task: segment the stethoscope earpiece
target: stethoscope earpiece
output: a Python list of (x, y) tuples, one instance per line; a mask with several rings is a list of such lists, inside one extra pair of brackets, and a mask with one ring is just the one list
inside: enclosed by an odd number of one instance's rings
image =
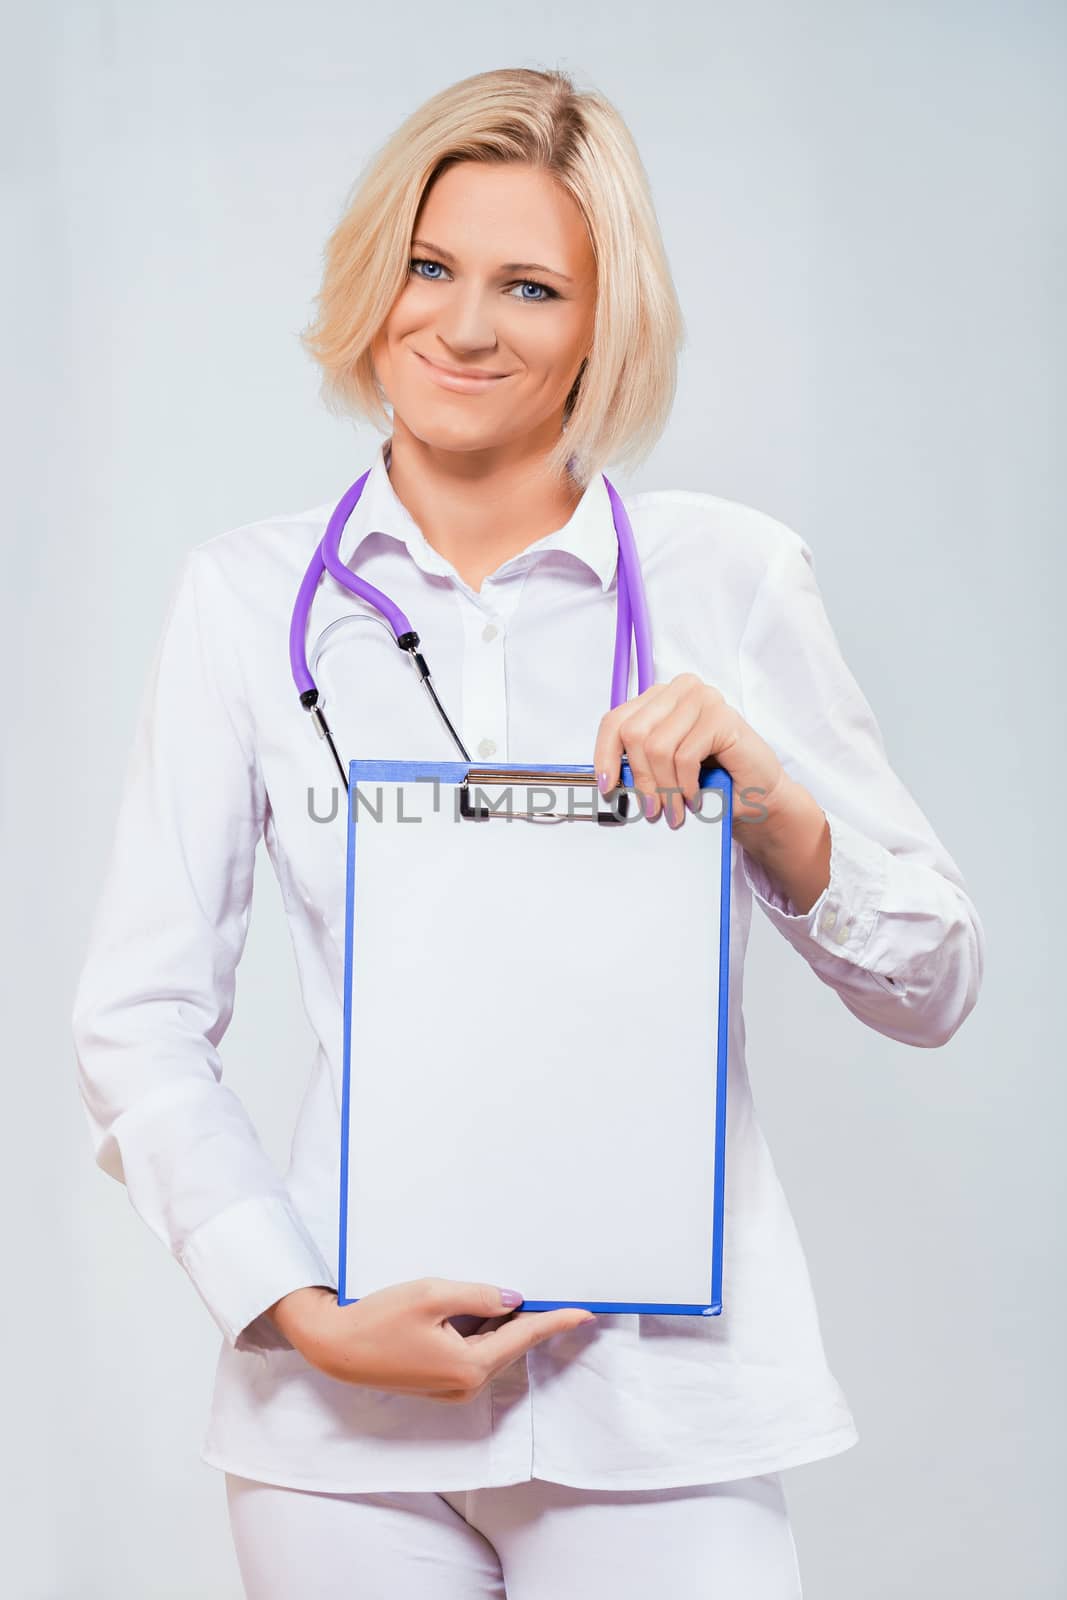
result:
[[(348, 777), (320, 704), (319, 692), (307, 660), (306, 645), (308, 623), (316, 590), (324, 572), (329, 572), (339, 584), (376, 608), (392, 630), (398, 647), (408, 654), (461, 758), (470, 765), (472, 759), (433, 687), (429, 665), (418, 647), (421, 640), (405, 614), (387, 595), (356, 575), (339, 557), (340, 538), (371, 474), (370, 468), (355, 481), (337, 503), (301, 581), (292, 614), (289, 636), (290, 666), (302, 706), (311, 713), (319, 735), (327, 740), (347, 793)], [(655, 682), (648, 608), (631, 525), (621, 499), (605, 474), (601, 475), (608, 494), (619, 547), (617, 582), (617, 612), (611, 705), (613, 709), (628, 697), (633, 639), (637, 639), (638, 694)]]

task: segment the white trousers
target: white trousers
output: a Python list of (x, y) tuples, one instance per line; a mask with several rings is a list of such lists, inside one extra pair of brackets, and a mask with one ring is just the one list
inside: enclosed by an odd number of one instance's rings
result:
[(696, 1600), (802, 1600), (797, 1555), (780, 1475), (775, 1473), (720, 1483), (655, 1490), (584, 1490), (536, 1479), (512, 1485), (446, 1492), (391, 1492), (336, 1494), (282, 1487), (225, 1473), (231, 1531), (248, 1600), (655, 1600), (662, 1596), (687, 1595)]

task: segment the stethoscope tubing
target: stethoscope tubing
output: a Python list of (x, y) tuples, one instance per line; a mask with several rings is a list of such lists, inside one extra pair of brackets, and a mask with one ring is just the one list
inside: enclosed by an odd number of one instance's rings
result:
[[(418, 652), (419, 637), (406, 614), (388, 596), (352, 571), (339, 557), (340, 538), (371, 474), (369, 468), (342, 494), (329, 519), (323, 537), (313, 553), (298, 590), (289, 630), (289, 654), (291, 671), (302, 705), (314, 714), (320, 733), (326, 737), (347, 790), (347, 775), (318, 702), (319, 692), (307, 660), (307, 629), (314, 598), (323, 574), (328, 572), (344, 588), (370, 604), (388, 621), (399, 647), (409, 652), (427, 689), (452, 738), (467, 762), (471, 759), (434, 690), (425, 658)], [(622, 500), (606, 475), (602, 475), (611, 506), (619, 548), (616, 625), (611, 691), (612, 710), (627, 698), (634, 640), (637, 648), (638, 694), (654, 683), (654, 666), (649, 613), (632, 528)]]

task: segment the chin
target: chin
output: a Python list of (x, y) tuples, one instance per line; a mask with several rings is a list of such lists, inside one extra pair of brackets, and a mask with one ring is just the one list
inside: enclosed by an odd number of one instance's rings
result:
[(428, 408), (417, 408), (399, 413), (407, 430), (422, 443), (430, 448), (469, 451), (489, 448), (503, 443), (514, 433), (472, 413), (466, 417), (460, 414), (454, 416), (444, 415), (435, 406), (431, 412)]

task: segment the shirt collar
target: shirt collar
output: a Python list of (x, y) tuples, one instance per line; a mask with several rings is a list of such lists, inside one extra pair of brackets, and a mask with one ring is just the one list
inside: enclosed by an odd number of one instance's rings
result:
[[(397, 496), (386, 468), (391, 441), (386, 439), (379, 448), (360, 497), (343, 530), (338, 547), (341, 562), (350, 566), (361, 545), (373, 533), (383, 534), (404, 544), (415, 563), (424, 571), (463, 583), (454, 567), (425, 538), (412, 516)], [(549, 550), (568, 552), (596, 574), (604, 591), (608, 590), (617, 569), (618, 545), (611, 506), (602, 474), (594, 473), (567, 522), (505, 562), (496, 571), (501, 575), (522, 571)]]

